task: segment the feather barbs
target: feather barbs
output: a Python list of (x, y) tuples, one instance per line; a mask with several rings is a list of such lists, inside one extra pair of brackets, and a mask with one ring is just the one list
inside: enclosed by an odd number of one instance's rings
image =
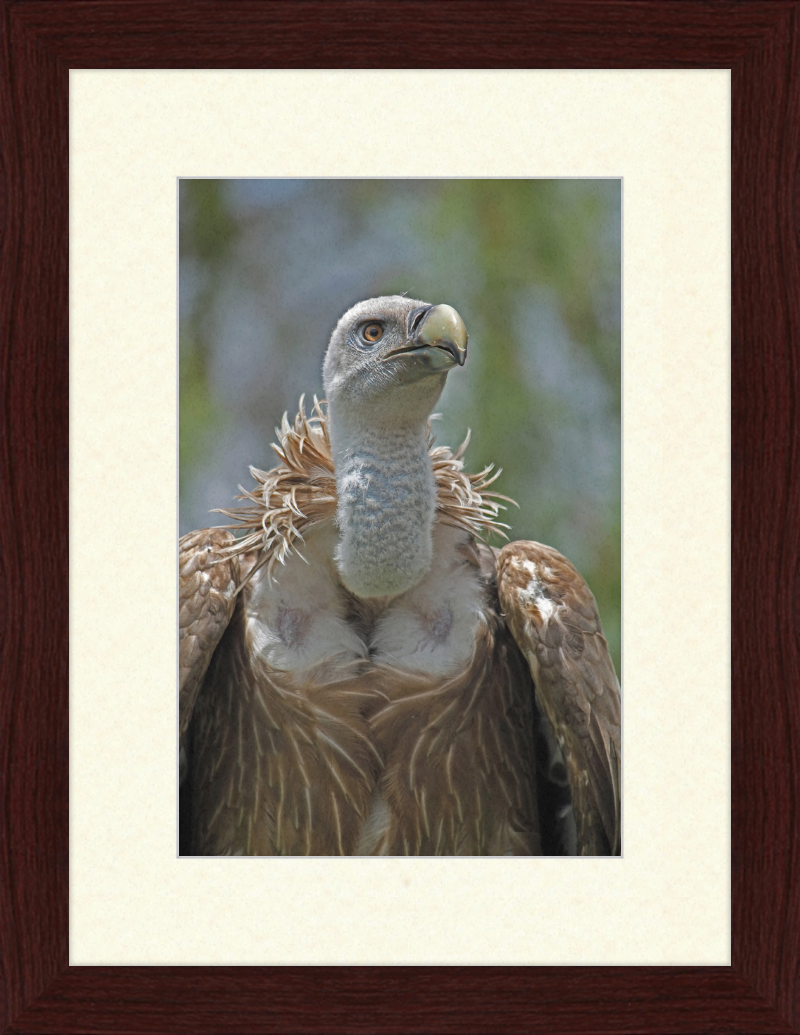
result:
[[(292, 424), (285, 413), (276, 434), (278, 441), (271, 445), (281, 464), (267, 472), (251, 466), (249, 470), (257, 485), (251, 492), (240, 486), (239, 499), (250, 502), (249, 506), (215, 510), (233, 521), (225, 528), (245, 534), (226, 550), (227, 556), (235, 556), (257, 549), (260, 556), (247, 577), (265, 565), (270, 579), (277, 563), (285, 564), (292, 552), (301, 555), (297, 546), (311, 530), (334, 520), (337, 506), (336, 482), (324, 403), (315, 396), (311, 415), (306, 414), (302, 395), (297, 414)], [(465, 473), (463, 459), (470, 437), (469, 433), (455, 452), (444, 446), (436, 446), (429, 428), (429, 453), (437, 489), (436, 519), (485, 540), (491, 532), (507, 538), (504, 531), (508, 526), (497, 519), (504, 502), (515, 503), (509, 498), (487, 490), (500, 474), (499, 470), (493, 473), (493, 464), (476, 474)]]

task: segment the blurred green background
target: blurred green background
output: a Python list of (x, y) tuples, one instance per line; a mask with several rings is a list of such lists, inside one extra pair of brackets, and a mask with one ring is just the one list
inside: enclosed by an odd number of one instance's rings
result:
[(466, 458), (470, 471), (494, 462), (504, 470), (495, 488), (520, 503), (504, 513), (514, 539), (535, 539), (557, 548), (577, 566), (593, 589), (618, 673), (620, 669), (621, 606), (621, 181), (613, 180), (202, 180), (180, 182), (180, 533), (226, 521), (210, 509), (231, 504), (240, 484), (251, 487), (248, 466), (272, 467), (274, 429), (285, 410), (293, 418), (300, 394), (322, 396), (321, 363), (331, 330), (342, 313), (362, 298), (402, 292), (429, 302), (447, 302), (460, 311), (469, 332), (469, 355), (465, 368), (452, 371), (438, 408), (444, 418), (434, 424), (437, 441), (455, 448), (471, 427), (472, 439)]

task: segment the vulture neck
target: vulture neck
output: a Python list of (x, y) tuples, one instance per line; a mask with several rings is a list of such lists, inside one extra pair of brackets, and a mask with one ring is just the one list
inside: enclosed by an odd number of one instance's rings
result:
[(400, 426), (385, 424), (380, 426), (339, 412), (335, 406), (329, 404), (328, 424), (337, 486), (337, 522), (339, 539), (335, 560), (342, 582), (349, 591), (361, 598), (393, 597), (415, 586), (430, 569), (432, 558), (432, 536), (436, 504), (436, 485), (428, 449), (427, 423)]

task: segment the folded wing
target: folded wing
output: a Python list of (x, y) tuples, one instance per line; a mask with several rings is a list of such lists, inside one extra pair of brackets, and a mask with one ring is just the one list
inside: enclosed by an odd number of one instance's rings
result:
[(506, 621), (515, 640), (527, 660), (534, 681), (537, 704), (552, 726), (567, 768), (577, 830), (577, 852), (582, 855), (620, 854), (621, 707), (619, 685), (603, 634), (594, 597), (577, 570), (555, 550), (535, 542), (514, 542), (503, 548), (498, 557), (498, 593)]
[(232, 616), (236, 600), (235, 593), (241, 578), (239, 557), (228, 557), (224, 551), (236, 541), (231, 533), (219, 528), (208, 528), (186, 534), (179, 540), (179, 729), (182, 742), (192, 716), (197, 696), (213, 654)]

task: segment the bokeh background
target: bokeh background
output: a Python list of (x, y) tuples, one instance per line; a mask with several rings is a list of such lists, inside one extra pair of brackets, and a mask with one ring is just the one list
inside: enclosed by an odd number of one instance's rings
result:
[(272, 467), (274, 430), (285, 410), (293, 418), (301, 394), (322, 396), (321, 363), (331, 330), (342, 313), (362, 298), (395, 293), (455, 306), (470, 333), (467, 366), (451, 373), (438, 409), (444, 417), (434, 425), (437, 441), (455, 448), (471, 427), (472, 439), (466, 458), (470, 471), (494, 463), (504, 470), (495, 487), (521, 505), (504, 512), (511, 538), (539, 540), (557, 548), (575, 564), (593, 589), (618, 673), (621, 648), (621, 186), (618, 180), (200, 180), (180, 182), (180, 401), (179, 410), (180, 532), (227, 522), (211, 508), (230, 506), (240, 484), (250, 488), (249, 466)]

